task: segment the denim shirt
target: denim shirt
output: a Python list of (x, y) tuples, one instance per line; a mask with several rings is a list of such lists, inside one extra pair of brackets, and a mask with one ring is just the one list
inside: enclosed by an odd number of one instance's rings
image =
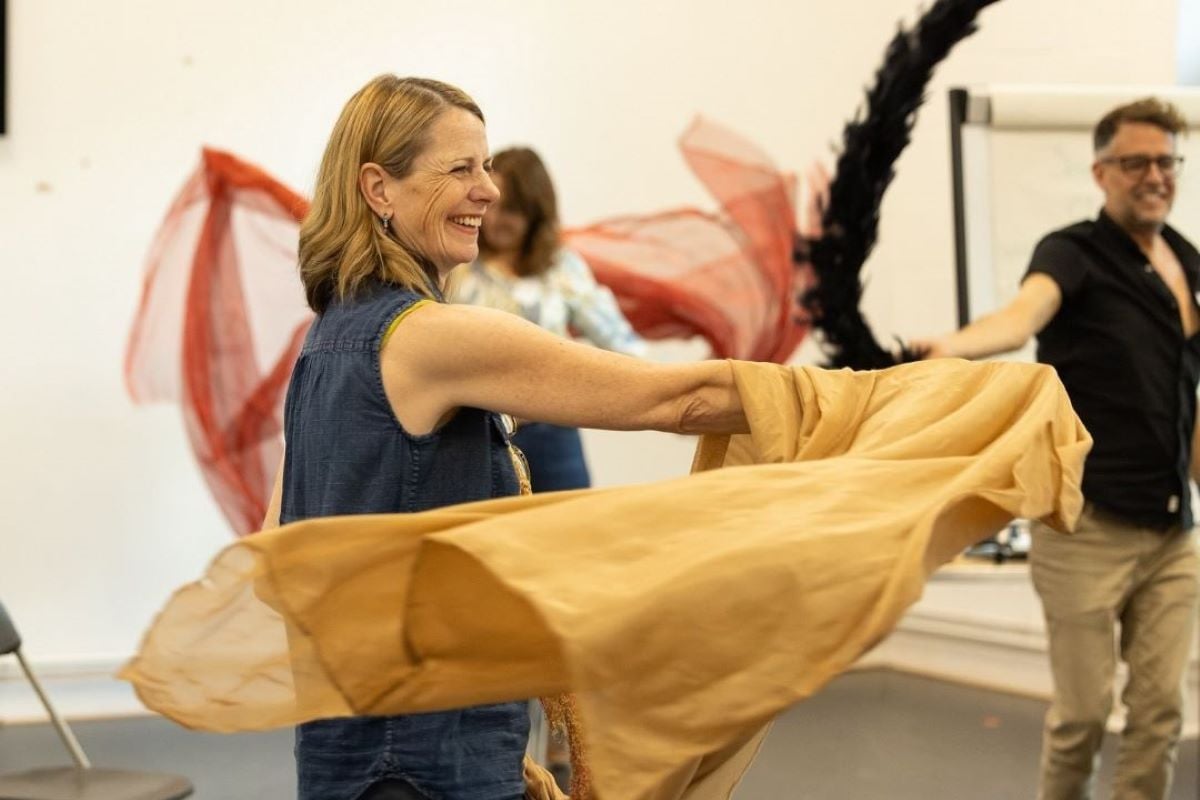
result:
[[(465, 502), (519, 494), (519, 484), (502, 419), (493, 412), (463, 407), (436, 432), (417, 436), (408, 434), (395, 416), (383, 386), (379, 351), (392, 322), (423, 298), (414, 292), (374, 283), (352, 299), (332, 304), (313, 323), (292, 375), (285, 404), (285, 458), (280, 522), (284, 524), (314, 517), (357, 514), (416, 512)], [(389, 717), (338, 718), (307, 723), (297, 728), (295, 745), (300, 800), (353, 800), (378, 779), (405, 779), (435, 800), (513, 800), (524, 795), (522, 760), (530, 727), (526, 702), (515, 702), (439, 712)]]

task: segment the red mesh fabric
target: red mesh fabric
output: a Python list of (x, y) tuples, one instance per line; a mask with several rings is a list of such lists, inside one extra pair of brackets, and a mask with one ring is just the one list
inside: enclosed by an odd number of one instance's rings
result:
[(809, 329), (795, 300), (812, 279), (809, 269), (797, 269), (792, 256), (795, 231), (794, 180), (777, 169), (759, 148), (730, 130), (700, 118), (681, 136), (680, 147), (691, 169), (721, 205), (719, 215), (688, 208), (649, 216), (618, 217), (566, 232), (567, 242), (584, 256), (600, 281), (613, 291), (637, 332), (650, 339), (701, 336), (709, 342), (716, 357), (786, 362)]
[(128, 389), (135, 402), (172, 401), (181, 405), (191, 444), (207, 484), (236, 533), (242, 535), (260, 528), (281, 453), (282, 403), (285, 387), (311, 317), (295, 272), (298, 222), (307, 210), (307, 201), (260, 170), (228, 154), (205, 149), (201, 163), (170, 208), (151, 249), (138, 310), (127, 349), (125, 368)]
[[(307, 201), (263, 171), (226, 153), (205, 149), (202, 162), (173, 203), (151, 249), (140, 305), (130, 338), (125, 367), (129, 391), (135, 402), (170, 401), (180, 403), (193, 450), (216, 501), (239, 536), (261, 527), (281, 451), (282, 401), (290, 372), (311, 319), (295, 269), (298, 225), (308, 208)], [(716, 357), (785, 362), (808, 331), (795, 300), (811, 278), (811, 272), (794, 264), (792, 254), (795, 219), (792, 178), (781, 173), (757, 147), (727, 129), (699, 119), (683, 134), (680, 145), (687, 162), (722, 206), (719, 215), (688, 208), (654, 215), (619, 217), (567, 232), (566, 241), (585, 256), (599, 280), (613, 291), (637, 332), (649, 339), (703, 337)]]

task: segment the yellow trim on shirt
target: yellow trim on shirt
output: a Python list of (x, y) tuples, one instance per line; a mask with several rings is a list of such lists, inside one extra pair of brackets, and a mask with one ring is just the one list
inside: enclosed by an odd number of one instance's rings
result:
[(384, 333), (380, 343), (380, 350), (384, 347), (400, 323), (414, 311), (423, 306), (433, 303), (434, 301), (426, 299), (422, 299), (414, 303), (399, 314), (393, 319)]

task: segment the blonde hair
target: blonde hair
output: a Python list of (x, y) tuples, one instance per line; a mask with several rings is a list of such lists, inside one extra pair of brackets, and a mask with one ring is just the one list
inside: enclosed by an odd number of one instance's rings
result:
[(383, 228), (359, 189), (359, 175), (362, 164), (375, 162), (395, 178), (404, 178), (428, 142), (428, 129), (446, 109), (454, 107), (466, 110), (484, 122), (483, 114), (475, 102), (460, 89), (435, 80), (382, 75), (369, 82), (348, 101), (333, 128), (320, 165), (310, 211), (302, 223), (299, 236), (299, 269), (309, 306), (319, 314), (336, 298), (352, 296), (369, 277), (393, 283), (433, 298), (433, 269), (422, 254), (410, 252)]

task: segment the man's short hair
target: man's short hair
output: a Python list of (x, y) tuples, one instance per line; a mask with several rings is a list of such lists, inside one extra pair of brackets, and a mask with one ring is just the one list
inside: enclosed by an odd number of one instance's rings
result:
[(1187, 129), (1187, 122), (1179, 109), (1169, 102), (1153, 97), (1147, 97), (1112, 109), (1095, 126), (1093, 135), (1094, 151), (1099, 152), (1108, 146), (1122, 123), (1142, 123), (1154, 125), (1174, 136)]

